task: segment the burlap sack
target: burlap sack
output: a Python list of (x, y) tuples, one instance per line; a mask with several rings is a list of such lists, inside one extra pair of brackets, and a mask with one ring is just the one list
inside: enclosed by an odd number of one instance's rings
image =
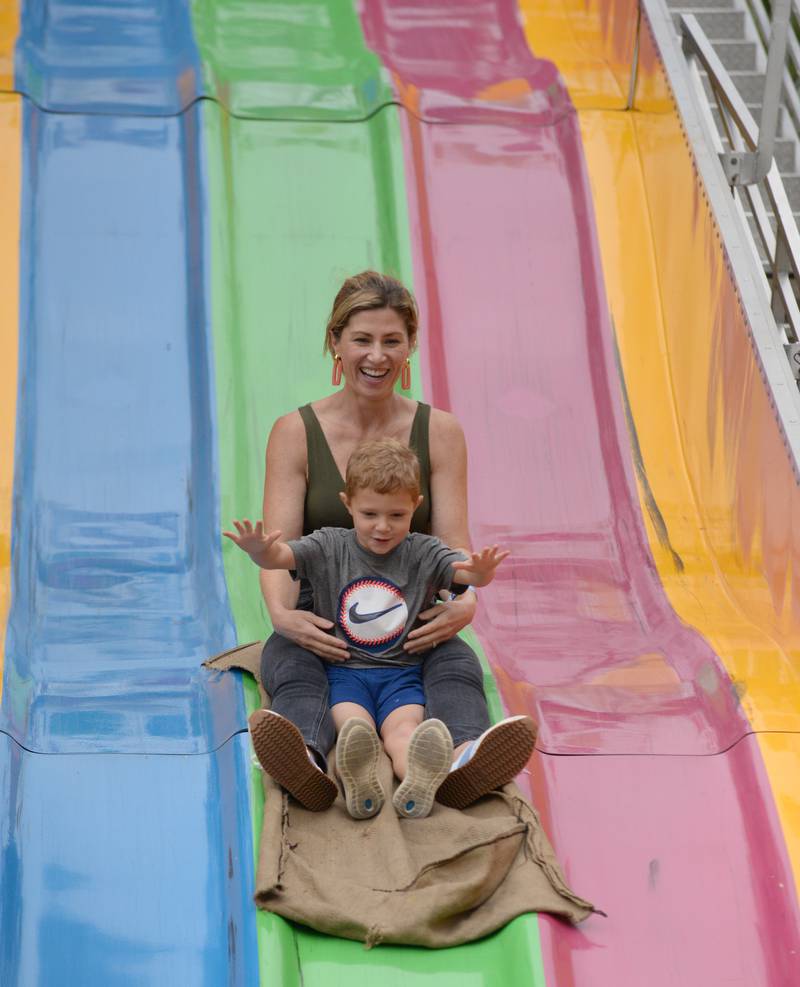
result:
[[(356, 821), (347, 814), (343, 798), (338, 798), (329, 811), (309, 813), (263, 774), (265, 801), (255, 892), (257, 906), (325, 933), (365, 942), (369, 946), (381, 942), (446, 947), (478, 939), (498, 929), (522, 913), (545, 911), (577, 924), (595, 910), (592, 905), (569, 890), (537, 814), (513, 783), (485, 797), (463, 812), (436, 804), (430, 816), (419, 820), (399, 819), (389, 797), (395, 783), (388, 758), (381, 757), (380, 780), (388, 797), (382, 811), (370, 820)], [(207, 666), (216, 670), (242, 669), (258, 679), (262, 642), (255, 642), (208, 660)]]

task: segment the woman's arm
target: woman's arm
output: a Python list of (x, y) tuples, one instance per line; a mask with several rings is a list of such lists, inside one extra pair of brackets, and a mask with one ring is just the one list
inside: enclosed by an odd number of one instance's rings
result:
[[(278, 419), (273, 427), (267, 444), (263, 511), (263, 520), (269, 530), (280, 529), (284, 538), (291, 540), (302, 536), (303, 516), (307, 482), (306, 478), (307, 462), (305, 430), (299, 413), (293, 412)], [(326, 632), (333, 627), (332, 622), (307, 611), (295, 610), (300, 586), (286, 572), (260, 570), (261, 589), (275, 631), (323, 658), (330, 660), (344, 660), (349, 656), (345, 643)]]
[[(433, 408), (430, 417), (429, 444), (431, 471), (432, 533), (450, 547), (472, 552), (468, 526), (467, 483), (467, 450), (462, 428), (453, 415)], [(421, 653), (442, 642), (451, 638), (472, 621), (476, 608), (477, 596), (468, 590), (456, 599), (421, 612), (419, 617), (427, 623), (411, 632), (404, 647), (411, 653)]]
[(472, 550), (468, 525), (467, 463), (467, 448), (462, 428), (454, 415), (432, 408), (430, 420), (429, 445), (431, 468), (431, 533), (452, 548)]

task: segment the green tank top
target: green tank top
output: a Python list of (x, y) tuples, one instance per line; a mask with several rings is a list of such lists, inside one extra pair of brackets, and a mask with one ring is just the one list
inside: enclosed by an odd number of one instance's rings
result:
[[(345, 484), (316, 415), (309, 404), (298, 408), (305, 427), (307, 444), (308, 480), (304, 509), (303, 535), (323, 527), (335, 527), (352, 528), (352, 520), (338, 495), (344, 488)], [(409, 443), (417, 455), (420, 463), (421, 492), (424, 498), (412, 518), (411, 531), (430, 534), (431, 511), (429, 437), (430, 406), (419, 401), (413, 421)]]

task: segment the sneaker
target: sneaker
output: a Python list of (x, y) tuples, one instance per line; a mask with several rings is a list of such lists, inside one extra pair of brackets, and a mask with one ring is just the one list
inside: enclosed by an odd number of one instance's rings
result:
[(248, 719), (253, 745), (260, 764), (264, 771), (309, 811), (321, 811), (329, 808), (337, 796), (337, 785), (312, 760), (301, 733), (288, 719), (270, 710), (261, 709), (254, 712)]
[(463, 751), (452, 767), (436, 794), (436, 800), (447, 806), (459, 809), (467, 807), (481, 797), (511, 781), (525, 766), (534, 748), (537, 731), (533, 720), (527, 716), (514, 716), (503, 720), (491, 727)]
[(429, 719), (424, 721), (414, 730), (409, 741), (407, 775), (395, 792), (392, 802), (398, 815), (409, 818), (425, 818), (431, 811), (437, 790), (448, 775), (452, 760), (452, 739), (446, 726), (439, 719)]
[(379, 812), (386, 800), (378, 778), (378, 763), (381, 747), (379, 738), (372, 726), (364, 719), (354, 717), (346, 720), (339, 733), (336, 748), (336, 768), (343, 787), (347, 810), (351, 817), (358, 819), (370, 818)]

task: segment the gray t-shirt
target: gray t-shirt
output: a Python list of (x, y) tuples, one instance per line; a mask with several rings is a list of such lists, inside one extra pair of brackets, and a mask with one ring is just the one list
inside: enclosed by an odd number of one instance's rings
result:
[(347, 643), (351, 657), (348, 667), (373, 667), (387, 665), (415, 665), (422, 661), (422, 656), (408, 654), (402, 647), (409, 632), (414, 628), (420, 611), (431, 605), (437, 592), (452, 585), (454, 575), (453, 562), (465, 559), (464, 554), (452, 550), (433, 536), (411, 532), (391, 553), (379, 555), (359, 546), (353, 529), (324, 527), (300, 539), (287, 542), (297, 560), (293, 577), (307, 579), (311, 584), (314, 596), (314, 612), (334, 622), (336, 635)]

